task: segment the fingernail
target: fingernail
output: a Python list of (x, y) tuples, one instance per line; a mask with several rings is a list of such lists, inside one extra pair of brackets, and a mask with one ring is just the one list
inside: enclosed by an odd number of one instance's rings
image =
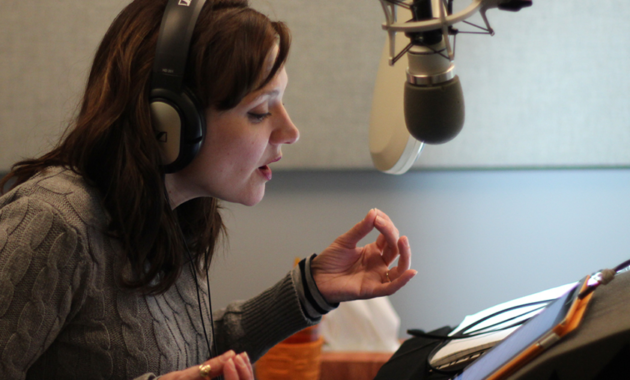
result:
[(414, 276), (418, 274), (418, 271), (414, 270), (413, 269), (414, 275)]
[(229, 359), (235, 356), (235, 352), (233, 350), (229, 350), (220, 356), (220, 359), (224, 362), (225, 362)]
[(370, 209), (370, 210), (366, 215), (364, 218), (364, 220), (367, 220), (369, 217), (371, 213), (374, 209)]
[(234, 360), (238, 366), (242, 368), (246, 368), (246, 366), (245, 362), (241, 356), (242, 355), (239, 355), (235, 356)]
[(375, 220), (375, 224), (380, 226), (381, 225), (383, 224), (383, 221), (381, 217), (379, 216), (377, 216)]
[(235, 365), (232, 358), (231, 358), (226, 362), (225, 366), (227, 367), (231, 367), (231, 369), (236, 370), (235, 367)]
[(240, 355), (243, 357), (244, 357), (248, 364), (249, 363), (251, 364), (250, 358), (249, 357), (247, 353), (245, 352), (244, 352)]

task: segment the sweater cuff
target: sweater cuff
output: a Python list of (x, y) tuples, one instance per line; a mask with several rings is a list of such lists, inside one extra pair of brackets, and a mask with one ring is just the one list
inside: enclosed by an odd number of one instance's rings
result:
[(313, 254), (311, 257), (301, 260), (299, 264), (293, 269), (292, 275), (299, 298), (300, 304), (306, 316), (312, 320), (317, 320), (323, 315), (338, 307), (340, 303), (332, 304), (328, 303), (317, 287), (311, 271), (311, 261), (317, 254)]

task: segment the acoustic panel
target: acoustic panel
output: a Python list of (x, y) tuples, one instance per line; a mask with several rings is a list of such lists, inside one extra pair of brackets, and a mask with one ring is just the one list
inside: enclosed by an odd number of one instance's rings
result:
[[(587, 2), (537, 0), (532, 7), (516, 13), (489, 10), (488, 17), (497, 34), (493, 37), (461, 34), (457, 37), (455, 63), (463, 87), (466, 104), (466, 121), (462, 133), (448, 144), (425, 147), (415, 167), (428, 169), (586, 167), (609, 167), (630, 166), (630, 76), (623, 71), (630, 54), (625, 36), (630, 30), (630, 4), (621, 0)], [(359, 3), (355, 1), (253, 0), (251, 5), (275, 19), (285, 20), (293, 32), (293, 45), (287, 68), (290, 80), (284, 101), (301, 133), (301, 141), (284, 149), (285, 157), (277, 166), (288, 169), (371, 169), (372, 165), (368, 148), (369, 117), (375, 78), (385, 39), (381, 6), (377, 0)], [(0, 16), (0, 170), (7, 170), (16, 160), (40, 154), (53, 146), (74, 115), (94, 52), (108, 26), (127, 1), (89, 2), (23, 0), (18, 2), (4, 1)], [(468, 5), (468, 1), (455, 0), (456, 9)], [(460, 29), (475, 30), (471, 26), (457, 25)]]

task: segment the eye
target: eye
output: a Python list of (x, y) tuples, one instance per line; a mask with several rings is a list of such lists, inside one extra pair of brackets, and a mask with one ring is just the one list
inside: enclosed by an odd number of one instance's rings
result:
[(272, 115), (271, 114), (270, 112), (263, 113), (249, 112), (248, 111), (248, 116), (252, 122), (256, 123), (260, 123), (261, 122), (266, 118)]

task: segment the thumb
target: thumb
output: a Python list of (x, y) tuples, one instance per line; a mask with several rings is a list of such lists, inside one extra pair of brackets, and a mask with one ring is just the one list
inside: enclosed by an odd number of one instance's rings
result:
[(336, 243), (340, 245), (345, 248), (355, 248), (357, 243), (367, 235), (374, 228), (374, 224), (378, 213), (378, 209), (371, 209), (367, 214), (364, 219), (359, 222), (347, 232), (340, 236), (336, 239)]

